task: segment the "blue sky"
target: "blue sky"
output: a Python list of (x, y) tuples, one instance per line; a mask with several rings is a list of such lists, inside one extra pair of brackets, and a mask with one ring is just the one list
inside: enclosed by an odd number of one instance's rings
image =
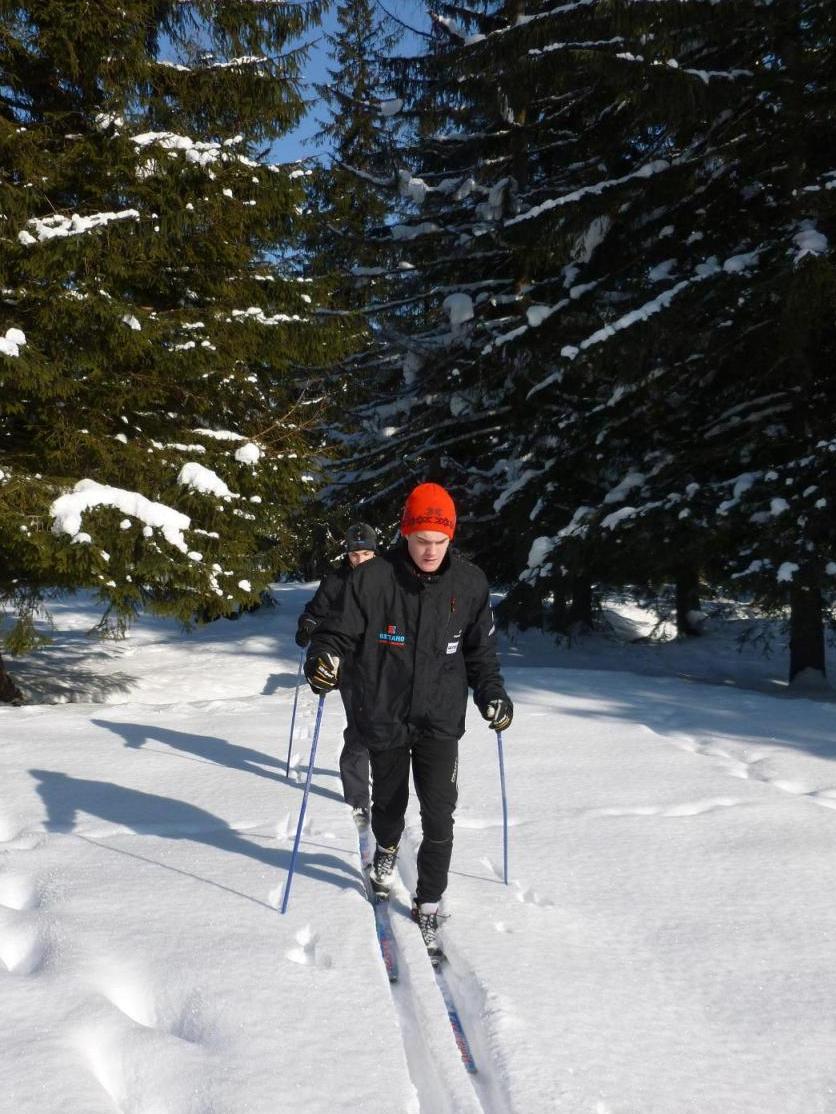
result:
[[(273, 146), (271, 157), (280, 163), (317, 155), (318, 149), (316, 143), (308, 142), (318, 131), (317, 117), (319, 110), (317, 104), (312, 104), (308, 114), (298, 127)], [(334, 6), (323, 21), (323, 26), (309, 37), (312, 43), (305, 80), (312, 86), (327, 79), (328, 58), (325, 34), (334, 29), (336, 24)], [(427, 26), (426, 8), (422, 0), (392, 0), (384, 6), (392, 14), (409, 26), (423, 28)], [(419, 40), (405, 32), (404, 51), (417, 50)], [(305, 94), (310, 97), (316, 96), (311, 87)]]

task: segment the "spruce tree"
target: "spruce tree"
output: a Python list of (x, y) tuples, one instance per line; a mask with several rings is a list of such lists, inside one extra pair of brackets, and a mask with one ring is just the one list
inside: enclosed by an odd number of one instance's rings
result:
[[(700, 572), (729, 577), (746, 572), (750, 549), (775, 550), (775, 524), (728, 507), (740, 475), (770, 476), (811, 457), (832, 433), (833, 288), (830, 243), (834, 202), (831, 132), (836, 9), (823, 1), (660, 4), (645, 0), (573, 4), (519, 3), (434, 4), (435, 45), (404, 72), (401, 95), (415, 126), (415, 142), (402, 153), (400, 219), (391, 221), (390, 238), (403, 252), (403, 296), (395, 316), (389, 306), (374, 307), (390, 340), (377, 363), (375, 389), (397, 391), (398, 409), (383, 409), (358, 458), (360, 482), (373, 482), (384, 499), (404, 472), (437, 470), (471, 507), (477, 553), (496, 577), (508, 575), (509, 559), (526, 565), (519, 593), (527, 602), (571, 600), (588, 613), (589, 582), (676, 581), (684, 623)], [(787, 534), (772, 568), (811, 564), (828, 575), (833, 537), (818, 527), (815, 537)], [(772, 584), (783, 601), (788, 580)]]
[(249, 0), (180, 2), (43, 0), (31, 3), (0, 2), (0, 533), (0, 603), (19, 620), (6, 639), (15, 651), (33, 634), (32, 616), (47, 589), (95, 587), (104, 605), (103, 627), (118, 629), (147, 604), (185, 619), (218, 615), (255, 601), (270, 577), (294, 564), (293, 513), (306, 489), (306, 429), (314, 419), (299, 398), (300, 369), (340, 351), (340, 326), (316, 319), (317, 286), (302, 276), (296, 258), (304, 199), (304, 169), (268, 162), (269, 145), (296, 124), (305, 108), (296, 88), (304, 55), (290, 45), (319, 19), (320, 4), (276, 5)]
[[(356, 496), (343, 497), (341, 484), (348, 466), (342, 461), (356, 437), (363, 437), (364, 419), (355, 409), (363, 407), (369, 393), (365, 369), (376, 362), (381, 339), (365, 312), (368, 303), (385, 302), (397, 276), (397, 255), (387, 248), (386, 224), (390, 207), (389, 190), (397, 178), (394, 152), (398, 135), (403, 131), (401, 100), (394, 95), (390, 59), (401, 34), (392, 19), (367, 0), (354, 0), (336, 5), (334, 31), (326, 37), (329, 56), (328, 80), (315, 86), (319, 99), (316, 110), (321, 129), (312, 141), (326, 149), (308, 178), (308, 205), (311, 218), (307, 239), (308, 273), (329, 285), (333, 310), (343, 318), (350, 353), (344, 361), (309, 369), (312, 387), (319, 389), (327, 402), (319, 425), (322, 473), (326, 485), (320, 495), (328, 523), (311, 515), (311, 571), (321, 572), (326, 558), (341, 548), (344, 529), (351, 517), (356, 517)], [(375, 515), (375, 525), (386, 527)]]

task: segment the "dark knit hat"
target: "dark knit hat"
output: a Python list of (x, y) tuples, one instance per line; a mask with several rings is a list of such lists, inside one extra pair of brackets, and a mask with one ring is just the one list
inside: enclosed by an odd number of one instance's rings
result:
[(346, 551), (351, 552), (366, 550), (377, 551), (378, 540), (376, 531), (366, 523), (358, 522), (350, 525), (347, 530), (345, 539)]
[(456, 510), (452, 498), (445, 489), (435, 483), (426, 483), (415, 487), (406, 500), (401, 521), (401, 532), (405, 537), (420, 530), (444, 533), (452, 540), (455, 531), (456, 523)]

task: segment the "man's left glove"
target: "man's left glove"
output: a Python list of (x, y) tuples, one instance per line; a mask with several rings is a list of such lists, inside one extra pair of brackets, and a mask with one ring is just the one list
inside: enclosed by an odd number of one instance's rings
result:
[(304, 666), (304, 673), (315, 695), (322, 695), (337, 687), (339, 679), (340, 659), (336, 654), (323, 653), (306, 659)]
[(296, 644), (301, 648), (305, 648), (309, 643), (313, 632), (317, 625), (317, 621), (309, 616), (303, 615), (299, 620), (295, 637)]
[(513, 718), (513, 705), (508, 696), (499, 698), (494, 698), (479, 708), (484, 719), (488, 720), (491, 730), (502, 731), (509, 727)]

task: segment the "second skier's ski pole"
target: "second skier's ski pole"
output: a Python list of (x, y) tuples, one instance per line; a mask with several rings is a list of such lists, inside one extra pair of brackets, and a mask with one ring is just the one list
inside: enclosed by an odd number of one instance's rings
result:
[(508, 885), (508, 818), (503, 751), (502, 732), (497, 730), (497, 737), (499, 764), (502, 805), (503, 821), (503, 865), (504, 883)]
[(296, 682), (291, 721), (286, 768), (286, 776), (289, 777), (289, 773), (293, 739), (294, 727), (296, 715), (300, 683), (305, 653), (303, 648), (300, 653)]
[(280, 912), (284, 914), (287, 908), (292, 880), (302, 832), (315, 761), (316, 750), (325, 700), (325, 692), (319, 698), (317, 713), (313, 736), (305, 785), (298, 823)]

